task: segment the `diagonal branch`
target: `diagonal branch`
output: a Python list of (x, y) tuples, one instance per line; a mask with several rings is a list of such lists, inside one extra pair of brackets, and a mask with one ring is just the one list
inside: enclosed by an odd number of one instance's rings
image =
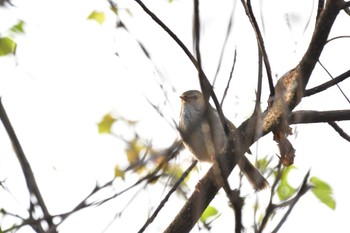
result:
[(186, 170), (182, 175), (176, 182), (173, 187), (172, 187), (164, 198), (160, 203), (157, 208), (154, 212), (150, 218), (148, 218), (146, 222), (138, 232), (140, 233), (145, 231), (149, 224), (151, 224), (154, 220), (160, 211), (164, 206), (165, 204), (169, 199), (173, 192), (175, 192), (178, 187), (181, 183), (188, 175), (197, 163), (199, 161), (195, 160), (192, 163)]
[(350, 142), (350, 136), (337, 124), (333, 121), (327, 123), (332, 126), (336, 132), (338, 132), (340, 136), (344, 138), (346, 140)]
[(305, 97), (313, 95), (323, 91), (341, 82), (350, 77), (350, 70), (349, 70), (334, 78), (329, 81), (315, 87), (309, 89), (305, 91), (304, 96)]
[[(28, 189), (31, 195), (33, 195), (37, 201), (37, 205), (39, 206), (42, 211), (44, 215), (44, 219), (48, 221), (46, 222), (51, 226), (53, 225), (52, 218), (47, 208), (38, 186), (36, 181), (32, 170), (28, 160), (27, 159), (15, 132), (11, 124), (4, 107), (0, 97), (0, 118), (3, 124), (12, 143), (19, 162), (21, 166)], [(40, 224), (35, 226), (37, 227), (41, 225)], [(34, 205), (31, 201), (31, 205)]]
[(269, 87), (270, 89), (270, 96), (274, 96), (274, 88), (270, 63), (268, 57), (265, 47), (263, 38), (261, 33), (257, 22), (253, 13), (250, 0), (244, 1), (246, 0), (241, 0), (242, 3), (244, 7), (246, 13), (251, 23), (257, 38), (259, 49), (261, 51), (265, 66), (267, 74)]
[(288, 205), (289, 207), (287, 211), (281, 220), (276, 227), (272, 232), (275, 233), (277, 233), (288, 217), (296, 204), (303, 195), (310, 189), (310, 185), (308, 183), (308, 179), (310, 172), (309, 170), (308, 172), (304, 178), (301, 186), (297, 194), (293, 199), (289, 200), (290, 203)]
[[(236, 4), (236, 1), (233, 2), (234, 5), (231, 11), (229, 23), (226, 29), (226, 33), (224, 41), (222, 46), (218, 63), (217, 68), (215, 72), (215, 73), (212, 84), (214, 86), (216, 82), (219, 72), (221, 68), (223, 57), (226, 50), (228, 40), (231, 33), (231, 32), (233, 25), (233, 21)], [(235, 50), (235, 55), (236, 53), (236, 48)]]
[(235, 68), (236, 62), (237, 52), (236, 48), (234, 52), (233, 64), (232, 64), (230, 73), (229, 78), (226, 85), (222, 99), (220, 105), (222, 107), (230, 86), (231, 81), (233, 77), (233, 73)]
[(200, 66), (195, 58), (181, 40), (176, 36), (174, 32), (167, 27), (141, 0), (135, 0), (146, 13), (164, 30), (168, 33), (171, 38), (176, 42), (185, 53), (195, 67), (199, 73), (199, 78), (200, 84), (205, 101), (206, 101), (207, 104), (210, 96), (211, 96), (214, 102), (220, 118), (222, 124), (226, 134), (228, 135), (229, 131), (229, 127), (228, 127), (222, 110), (220, 106), (220, 104), (218, 100), (208, 79)]

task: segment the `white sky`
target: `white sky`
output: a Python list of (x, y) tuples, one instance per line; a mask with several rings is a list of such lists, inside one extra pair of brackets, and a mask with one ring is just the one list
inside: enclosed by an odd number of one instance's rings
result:
[[(51, 213), (56, 214), (69, 210), (88, 194), (98, 180), (102, 183), (112, 178), (115, 164), (123, 162), (124, 145), (108, 135), (98, 135), (96, 124), (110, 110), (132, 120), (140, 120), (136, 130), (156, 147), (167, 147), (177, 135), (167, 122), (161, 119), (148, 104), (144, 96), (163, 109), (168, 121), (176, 120), (179, 112), (179, 94), (188, 89), (199, 88), (196, 73), (189, 61), (171, 39), (154, 24), (133, 1), (120, 1), (120, 6), (130, 8), (132, 16), (121, 10), (121, 14), (132, 34), (114, 28), (116, 17), (110, 12), (105, 1), (90, 0), (60, 1), (23, 1), (12, 1), (18, 7), (0, 10), (0, 34), (6, 36), (6, 29), (21, 19), (26, 23), (24, 35), (15, 38), (18, 43), (17, 56), (0, 58), (0, 94), (11, 121), (34, 171), (41, 190)], [(291, 173), (291, 183), (298, 186), (303, 176), (312, 167), (311, 174), (331, 183), (337, 203), (336, 211), (330, 210), (309, 193), (297, 204), (281, 232), (333, 232), (334, 228), (347, 229), (346, 218), (350, 201), (347, 194), (346, 179), (349, 161), (349, 143), (342, 139), (326, 124), (297, 126), (297, 137), (291, 137), (297, 152), (295, 165), (299, 168)], [(312, 27), (303, 34), (303, 29), (312, 5), (303, 1), (280, 1), (266, 0), (262, 6), (265, 25), (266, 46), (274, 73), (281, 75), (295, 65), (305, 49)], [(224, 109), (227, 116), (237, 124), (249, 116), (253, 104), (256, 72), (256, 42), (238, 1), (232, 41), (227, 48), (225, 65), (231, 65), (234, 47), (237, 47), (236, 75)], [(10, 143), (2, 126), (0, 130), (0, 181), (4, 180), (13, 197), (0, 190), (0, 207), (19, 214), (24, 214), (26, 205), (26, 187)], [(203, 51), (203, 63), (209, 78), (213, 77), (226, 28), (226, 23), (230, 13), (231, 1), (227, 1), (221, 7), (212, 1), (203, 1), (204, 28)], [(83, 211), (69, 218), (60, 228), (61, 232), (101, 232), (113, 219), (116, 209), (121, 210), (130, 199), (132, 192), (127, 196), (122, 196), (104, 206)], [(191, 2), (182, 0), (169, 4), (166, 0), (146, 2), (191, 49)], [(134, 232), (140, 228), (146, 219), (149, 209), (157, 205), (162, 196), (157, 189), (151, 187), (131, 204), (128, 210), (105, 231), (110, 232), (122, 229)], [(328, 45), (321, 59), (334, 76), (348, 70), (349, 40), (340, 40)], [(300, 107), (304, 109), (347, 109), (349, 105), (335, 87), (323, 94), (305, 99)], [(182, 204), (182, 200), (173, 200), (151, 227), (149, 232), (162, 232)], [(134, 38), (138, 38), (145, 44), (165, 78), (155, 75), (155, 70), (136, 45)], [(350, 35), (349, 18), (342, 13), (332, 31), (332, 35)], [(259, 144), (259, 155), (274, 154), (277, 148), (270, 135)], [(94, 10), (103, 10), (107, 15), (106, 21), (102, 26), (85, 18)], [(225, 229), (232, 229), (232, 213), (222, 206), (223, 215), (216, 221)], [(216, 90), (220, 98), (230, 67), (223, 69)], [(329, 79), (319, 67), (310, 82), (311, 86)], [(298, 23), (291, 31), (285, 24), (285, 14), (295, 17)], [(168, 93), (170, 102), (163, 106), (164, 98), (158, 84), (163, 82)], [(223, 194), (214, 200), (214, 205), (225, 205), (227, 201)], [(349, 83), (345, 81), (341, 88), (349, 95)], [(343, 123), (344, 129), (350, 132), (350, 124)], [(266, 198), (269, 191), (262, 191), (262, 198)], [(31, 232), (27, 227), (19, 232)], [(188, 152), (183, 152), (182, 157), (190, 156)]]

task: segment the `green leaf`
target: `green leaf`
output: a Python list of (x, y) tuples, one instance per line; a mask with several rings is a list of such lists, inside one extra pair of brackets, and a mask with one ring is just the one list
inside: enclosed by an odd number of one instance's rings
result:
[(24, 26), (24, 22), (23, 20), (19, 20), (18, 23), (11, 27), (10, 30), (15, 33), (22, 34), (25, 32), (23, 26)]
[(262, 173), (266, 172), (266, 171), (268, 168), (272, 160), (272, 158), (267, 156), (266, 156), (263, 158), (258, 160), (255, 165), (256, 165), (257, 169), (258, 167), (259, 169)]
[(287, 178), (290, 171), (296, 167), (294, 166), (288, 166), (290, 167), (283, 168), (283, 173), (281, 179), (281, 181), (277, 189), (277, 193), (280, 200), (282, 201), (287, 199), (291, 197), (296, 191), (296, 189), (292, 187), (289, 183)]
[(104, 23), (105, 19), (105, 14), (103, 12), (97, 11), (93, 11), (88, 17), (89, 20), (94, 20), (100, 24), (101, 26)]
[(4, 38), (0, 38), (0, 56), (4, 56), (10, 54), (14, 54), (16, 50), (16, 43), (11, 39), (7, 37), (2, 37)]
[(316, 177), (312, 177), (311, 179), (310, 177), (310, 181), (313, 185), (312, 191), (314, 194), (319, 200), (330, 208), (334, 210), (336, 207), (336, 202), (334, 198), (332, 196), (333, 192), (331, 186), (327, 183), (323, 181)]
[(111, 114), (106, 114), (103, 118), (98, 124), (98, 132), (102, 134), (103, 133), (105, 133), (110, 134), (111, 132), (111, 128), (113, 124), (116, 120)]
[(200, 218), (200, 221), (204, 223), (208, 221), (209, 218), (213, 217), (218, 216), (218, 212), (216, 208), (212, 206), (208, 206), (203, 213)]

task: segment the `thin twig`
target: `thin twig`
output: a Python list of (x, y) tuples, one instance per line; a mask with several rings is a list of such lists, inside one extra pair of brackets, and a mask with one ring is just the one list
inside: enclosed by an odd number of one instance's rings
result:
[(173, 159), (183, 147), (182, 142), (180, 141), (175, 141), (164, 153), (164, 158), (156, 167), (151, 173), (141, 178), (132, 185), (117, 193), (109, 197), (99, 201), (90, 203), (89, 204), (88, 199), (103, 189), (112, 185), (115, 179), (114, 178), (108, 182), (101, 186), (97, 186), (76, 206), (68, 212), (54, 216), (54, 217), (58, 217), (62, 220), (52, 228), (46, 233), (54, 232), (57, 226), (63, 223), (66, 219), (68, 217), (72, 214), (80, 210), (84, 209), (88, 207), (97, 206), (101, 205), (119, 196), (137, 186), (146, 180), (150, 182), (156, 178), (158, 173), (164, 165), (166, 163)]
[(203, 94), (203, 95), (206, 102), (207, 104), (210, 96), (211, 96), (217, 109), (219, 116), (225, 132), (227, 136), (229, 133), (229, 128), (226, 122), (224, 115), (217, 98), (210, 83), (208, 79), (195, 58), (180, 39), (174, 33), (149, 9), (146, 6), (141, 0), (135, 0), (146, 13), (164, 30), (168, 33), (171, 38), (176, 42), (185, 53), (191, 61), (199, 73), (199, 78), (200, 84)]
[[(350, 102), (350, 100), (349, 99), (341, 88), (338, 84), (337, 82), (336, 86), (337, 86), (339, 90), (347, 101), (349, 104)], [(322, 64), (320, 60), (318, 61), (322, 68), (324, 69), (331, 79), (335, 79), (333, 77), (328, 70), (329, 69), (325, 69), (327, 68)]]
[[(221, 68), (223, 58), (226, 48), (229, 37), (230, 34), (232, 29), (233, 23), (234, 14), (236, 3), (236, 1), (233, 2), (234, 5), (231, 11), (229, 24), (228, 25), (226, 30), (226, 34), (225, 39), (222, 46), (218, 63), (217, 67), (212, 84), (214, 87), (220, 70)], [(236, 53), (236, 48), (235, 50), (235, 55)]]
[(310, 188), (310, 187), (308, 184), (308, 179), (310, 172), (311, 171), (308, 171), (304, 178), (304, 179), (300, 188), (296, 196), (293, 198), (291, 203), (287, 211), (281, 220), (276, 227), (272, 232), (275, 233), (277, 233), (288, 217), (293, 209), (295, 205), (299, 200)]
[(339, 135), (345, 139), (346, 140), (350, 142), (350, 137), (336, 122), (332, 121), (327, 123), (331, 126), (332, 126), (335, 131), (339, 133)]
[(333, 79), (315, 87), (309, 89), (305, 91), (304, 96), (305, 97), (313, 95), (325, 90), (335, 85), (336, 85), (342, 81), (350, 77), (350, 70), (347, 71), (337, 77), (333, 78)]
[(222, 108), (223, 103), (228, 91), (233, 75), (234, 70), (236, 62), (237, 53), (237, 49), (235, 48), (234, 52), (234, 56), (233, 63), (231, 67), (231, 69), (228, 81), (225, 89), (224, 92), (220, 105)]
[(178, 187), (187, 176), (197, 163), (199, 161), (195, 160), (192, 163), (186, 170), (169, 191), (162, 201), (160, 203), (150, 218), (148, 218), (146, 222), (138, 232), (140, 233), (145, 231), (149, 224), (151, 224), (154, 220), (160, 211), (164, 206), (165, 204), (169, 199), (173, 192), (175, 192)]
[(250, 0), (244, 1), (246, 0), (241, 0), (242, 3), (244, 7), (246, 13), (250, 21), (256, 35), (257, 40), (260, 51), (261, 50), (263, 57), (267, 75), (270, 92), (270, 96), (274, 96), (274, 86), (272, 76), (271, 68), (267, 53), (265, 48), (264, 41), (262, 36), (257, 22), (253, 13), (253, 11), (251, 5)]
[(342, 35), (344, 36), (337, 36), (327, 40), (326, 44), (330, 42), (334, 41), (338, 39), (349, 39), (350, 37), (350, 36)]
[(143, 177), (134, 183), (134, 184), (118, 193), (115, 194), (110, 197), (95, 203), (93, 204), (101, 205), (113, 199), (129, 190), (134, 187), (147, 180), (149, 182), (153, 181), (155, 178), (156, 177), (157, 179), (157, 173), (165, 166), (163, 165), (167, 163), (177, 155), (179, 151), (178, 149), (182, 148), (182, 144), (180, 140), (173, 145), (177, 146), (179, 147), (175, 147), (174, 151), (170, 151), (171, 154), (167, 156), (163, 159), (151, 173)]
[(275, 209), (276, 208), (272, 201), (276, 191), (277, 185), (280, 181), (283, 173), (281, 162), (278, 163), (276, 171), (277, 169), (276, 176), (274, 182), (271, 187), (269, 203), (265, 211), (265, 214), (262, 220), (259, 228), (255, 230), (255, 232), (260, 233), (263, 231), (271, 215)]
[(261, 103), (262, 87), (262, 79), (263, 73), (262, 75), (263, 70), (262, 63), (262, 54), (260, 49), (258, 52), (258, 80), (257, 85), (256, 100), (255, 105), (254, 112), (259, 113), (257, 112), (261, 112), (261, 108), (260, 103)]

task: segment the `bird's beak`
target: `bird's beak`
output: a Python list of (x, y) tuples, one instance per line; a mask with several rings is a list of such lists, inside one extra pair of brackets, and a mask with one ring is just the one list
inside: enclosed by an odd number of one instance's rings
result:
[(182, 101), (186, 101), (187, 99), (185, 95), (181, 95), (180, 98)]

